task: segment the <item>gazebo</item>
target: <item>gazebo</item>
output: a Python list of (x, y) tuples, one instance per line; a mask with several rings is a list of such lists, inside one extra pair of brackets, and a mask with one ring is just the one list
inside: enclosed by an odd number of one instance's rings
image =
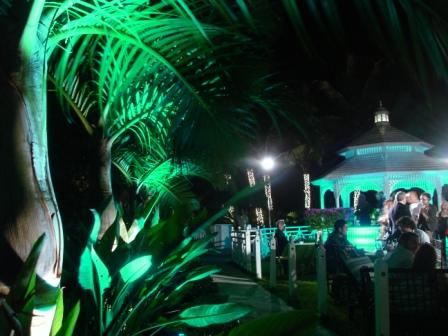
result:
[(320, 178), (312, 181), (313, 185), (320, 187), (320, 202), (321, 208), (325, 207), (325, 196), (326, 192), (332, 192), (335, 199), (336, 207), (350, 207), (350, 194), (355, 191), (364, 192), (372, 190), (378, 192), (382, 190), (387, 198), (394, 190), (403, 189), (419, 188), (431, 194), (437, 195), (437, 199), (440, 207), (442, 195), (442, 186), (448, 182), (448, 162), (442, 159), (431, 157), (424, 153), (434, 146), (390, 125), (389, 120), (389, 113), (381, 104), (376, 111), (374, 119), (375, 124), (372, 129), (352, 142), (337, 153), (345, 159), (331, 171)]

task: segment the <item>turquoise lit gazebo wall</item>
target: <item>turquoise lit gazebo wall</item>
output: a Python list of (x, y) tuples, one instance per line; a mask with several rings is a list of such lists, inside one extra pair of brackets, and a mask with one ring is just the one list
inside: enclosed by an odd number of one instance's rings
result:
[(402, 188), (408, 190), (412, 188), (419, 188), (431, 194), (436, 194), (439, 205), (442, 198), (442, 186), (448, 183), (448, 161), (443, 159), (427, 155), (427, 151), (434, 146), (412, 135), (402, 131), (392, 126), (389, 121), (389, 111), (380, 103), (373, 118), (374, 124), (371, 129), (352, 141), (338, 152), (344, 159), (331, 171), (319, 179), (312, 181), (313, 185), (320, 187), (321, 209), (325, 206), (323, 201), (325, 193), (330, 189), (334, 194), (336, 207), (350, 207), (350, 193), (357, 191), (366, 192), (370, 190), (378, 192), (382, 190), (387, 198), (395, 190)]
[[(359, 175), (346, 176), (335, 181), (330, 180), (326, 181), (320, 180), (315, 181), (314, 184), (320, 187), (320, 207), (325, 208), (325, 193), (329, 191), (333, 192), (335, 200), (336, 207), (350, 207), (350, 194), (357, 190), (364, 192), (371, 190), (376, 192), (383, 191), (387, 197), (396, 190), (402, 189), (409, 190), (413, 188), (418, 188), (423, 190), (428, 193), (437, 195), (437, 201), (442, 199), (442, 186), (448, 184), (448, 171), (426, 171), (422, 172), (396, 172), (392, 174), (388, 173), (365, 174)], [(440, 206), (440, 200), (437, 204)]]

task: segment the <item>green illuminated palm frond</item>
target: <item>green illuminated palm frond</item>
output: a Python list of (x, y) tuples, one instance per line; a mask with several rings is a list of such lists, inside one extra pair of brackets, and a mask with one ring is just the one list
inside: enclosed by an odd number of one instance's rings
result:
[[(165, 1), (163, 7), (160, 3), (152, 5), (137, 1), (120, 1), (121, 6), (104, 5), (100, 2), (88, 6), (79, 0), (71, 7), (66, 7), (66, 15), (62, 15), (60, 8), (55, 15), (56, 19), (49, 40), (49, 52), (56, 51), (57, 58), (63, 61), (57, 63), (55, 73), (56, 80), (77, 77), (79, 71), (87, 67), (99, 69), (93, 74), (86, 75), (97, 85), (99, 108), (107, 137), (109, 119), (115, 122), (117, 114), (123, 113), (123, 99), (130, 87), (135, 87), (135, 82), (148, 81), (149, 85), (154, 86), (150, 100), (160, 106), (164, 106), (160, 110), (167, 111), (166, 106), (177, 115), (176, 126), (191, 112), (201, 110), (213, 121), (221, 111), (214, 109), (214, 104), (221, 104), (222, 98), (228, 95), (227, 68), (223, 65), (223, 61), (243, 54), (243, 49), (237, 47), (248, 41), (229, 30), (204, 23), (199, 23), (193, 12), (198, 7), (201, 14), (205, 7), (202, 1), (192, 2), (192, 10), (183, 1)], [(215, 46), (212, 41), (220, 39), (220, 43)], [(231, 118), (233, 114), (227, 114), (227, 119)], [(169, 105), (163, 102), (170, 99)]]
[(168, 157), (168, 155), (161, 155), (162, 151), (156, 152), (152, 151), (146, 155), (140, 152), (133, 152), (127, 149), (114, 151), (113, 163), (127, 179), (128, 181), (136, 186), (138, 192), (142, 189), (149, 190), (153, 195), (157, 194), (161, 202), (172, 204), (194, 197), (190, 189), (190, 184), (188, 179), (192, 177), (199, 177), (203, 179), (210, 180), (211, 176), (205, 169), (198, 165), (191, 163), (177, 163)]

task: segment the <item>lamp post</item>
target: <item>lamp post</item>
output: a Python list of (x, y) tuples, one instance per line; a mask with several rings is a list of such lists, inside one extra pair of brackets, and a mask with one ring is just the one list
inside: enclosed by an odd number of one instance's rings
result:
[[(270, 176), (266, 173), (263, 178), (264, 178), (265, 188), (265, 193), (267, 201), (268, 215), (268, 219), (269, 227), (273, 226), (272, 225), (271, 218), (271, 212), (273, 209), (273, 204), (271, 190)], [(275, 162), (273, 158), (270, 157), (266, 157), (262, 159), (260, 163), (262, 168), (266, 171), (270, 171), (274, 168), (275, 164)]]

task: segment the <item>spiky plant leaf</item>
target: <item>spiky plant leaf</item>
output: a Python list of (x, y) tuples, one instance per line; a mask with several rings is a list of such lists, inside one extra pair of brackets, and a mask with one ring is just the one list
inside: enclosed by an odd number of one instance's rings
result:
[(50, 335), (53, 336), (57, 335), (61, 328), (63, 323), (64, 310), (63, 293), (61, 289), (58, 289), (58, 293), (56, 301), (56, 308), (52, 326), (51, 329)]
[(225, 304), (208, 305), (204, 305), (192, 307), (185, 310), (179, 315), (181, 322), (193, 327), (206, 327), (210, 325), (226, 323), (243, 317), (248, 314), (251, 310), (249, 307), (233, 303), (223, 303)]
[(66, 318), (65, 318), (61, 327), (58, 333), (57, 332), (57, 336), (66, 336), (73, 335), (78, 318), (80, 310), (80, 301), (78, 300), (70, 311)]

